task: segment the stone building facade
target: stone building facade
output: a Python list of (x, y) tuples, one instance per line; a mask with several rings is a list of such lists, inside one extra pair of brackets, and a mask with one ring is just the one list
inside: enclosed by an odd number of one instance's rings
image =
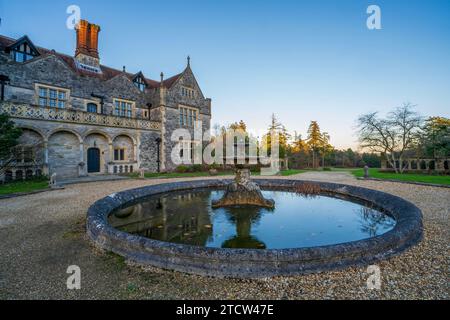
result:
[[(132, 172), (142, 169), (152, 172), (173, 170), (177, 165), (171, 161), (171, 153), (177, 142), (171, 142), (172, 132), (180, 127), (192, 132), (200, 120), (203, 132), (210, 130), (211, 100), (204, 97), (191, 69), (189, 57), (185, 71), (166, 79), (161, 72), (159, 81), (149, 79), (141, 72), (131, 73), (101, 65), (98, 49), (99, 26), (82, 20), (76, 29), (77, 37), (75, 57), (36, 46), (27, 36), (17, 39), (0, 36), (0, 80), (2, 96), (0, 103), (0, 112), (9, 114), (19, 128), (23, 128), (17, 159), (12, 167), (4, 173), (4, 180), (17, 179), (38, 174), (56, 174), (64, 179), (95, 174), (108, 174)], [(183, 143), (195, 145), (203, 142), (190, 140)]]

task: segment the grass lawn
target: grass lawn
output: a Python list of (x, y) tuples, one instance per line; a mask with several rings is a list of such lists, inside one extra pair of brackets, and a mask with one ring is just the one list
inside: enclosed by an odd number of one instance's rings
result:
[(291, 169), (287, 170), (285, 170), (281, 171), (281, 176), (288, 176), (302, 173), (307, 172), (307, 170)]
[[(369, 172), (370, 177), (380, 179), (399, 180), (403, 181), (416, 182), (437, 184), (441, 184), (450, 185), (450, 176), (430, 175), (424, 174), (406, 173), (402, 174), (390, 173), (379, 172), (379, 169), (371, 168)], [(350, 171), (354, 176), (359, 177), (364, 177), (364, 169), (358, 169), (356, 170), (352, 170)]]
[(40, 190), (47, 189), (49, 188), (47, 180), (31, 180), (29, 181), (25, 181), (15, 182), (4, 184), (0, 184), (0, 195), (4, 195), (18, 193), (23, 193)]

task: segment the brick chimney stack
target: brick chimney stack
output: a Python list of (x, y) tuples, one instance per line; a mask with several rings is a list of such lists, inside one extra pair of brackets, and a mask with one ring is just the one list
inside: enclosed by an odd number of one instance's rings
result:
[(75, 56), (76, 56), (81, 53), (87, 54), (86, 53), (88, 52), (87, 39), (87, 27), (88, 23), (84, 20), (80, 20), (76, 28), (77, 41), (76, 42), (76, 49)]
[[(92, 24), (85, 20), (80, 20), (77, 26), (76, 31), (77, 34), (76, 39), (77, 39), (76, 46), (75, 57), (81, 67), (89, 71), (98, 72), (100, 71), (99, 66), (98, 39), (98, 34), (100, 31), (100, 26)], [(91, 71), (89, 67), (92, 67), (98, 70), (91, 69)]]
[(89, 46), (89, 50), (90, 54), (97, 58), (99, 58), (98, 49), (98, 34), (100, 31), (100, 27), (97, 25), (93, 24), (89, 24), (89, 41), (90, 45)]

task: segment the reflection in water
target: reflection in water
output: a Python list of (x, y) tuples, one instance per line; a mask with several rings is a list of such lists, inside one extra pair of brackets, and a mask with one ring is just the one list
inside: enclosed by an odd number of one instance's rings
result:
[(144, 202), (135, 205), (133, 215), (122, 217), (117, 217), (115, 213), (109, 218), (112, 225), (121, 230), (126, 232), (143, 236), (150, 238), (172, 242), (189, 244), (193, 245), (204, 246), (208, 239), (212, 234), (212, 227), (210, 217), (202, 210), (198, 210), (198, 208), (208, 206), (207, 200), (198, 193), (184, 193), (154, 197)]
[(361, 231), (367, 234), (371, 237), (373, 237), (380, 234), (383, 229), (392, 229), (395, 225), (395, 220), (388, 216), (384, 214), (380, 214), (380, 212), (367, 207), (360, 207), (360, 219), (359, 219), (361, 226)]
[(251, 235), (251, 231), (252, 225), (256, 224), (261, 217), (263, 211), (261, 207), (253, 206), (249, 206), (245, 207), (228, 207), (224, 208), (227, 214), (228, 220), (236, 226), (236, 234), (227, 240), (222, 243), (222, 248), (256, 248), (265, 249), (266, 245), (255, 237)]
[(213, 209), (210, 202), (222, 198), (223, 190), (203, 190), (176, 192), (150, 197), (132, 206), (117, 211), (109, 217), (110, 223), (115, 227), (126, 232), (164, 241), (209, 247), (238, 248), (256, 248), (261, 249), (307, 247), (333, 244), (363, 239), (382, 234), (392, 229), (395, 225), (394, 219), (378, 211), (359, 204), (327, 196), (304, 197), (293, 192), (263, 191), (264, 196), (275, 200), (276, 205), (275, 209), (247, 206), (230, 207)]

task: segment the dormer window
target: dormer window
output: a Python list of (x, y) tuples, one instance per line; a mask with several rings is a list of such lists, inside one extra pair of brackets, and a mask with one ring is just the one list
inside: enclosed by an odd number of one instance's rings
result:
[(142, 92), (144, 92), (145, 88), (146, 88), (146, 84), (144, 80), (141, 76), (137, 76), (134, 80), (133, 82), (136, 87)]
[(33, 59), (37, 56), (39, 55), (38, 51), (27, 37), (24, 37), (20, 39), (15, 43), (8, 48), (8, 49), (11, 54), (12, 59), (17, 62), (22, 63)]

